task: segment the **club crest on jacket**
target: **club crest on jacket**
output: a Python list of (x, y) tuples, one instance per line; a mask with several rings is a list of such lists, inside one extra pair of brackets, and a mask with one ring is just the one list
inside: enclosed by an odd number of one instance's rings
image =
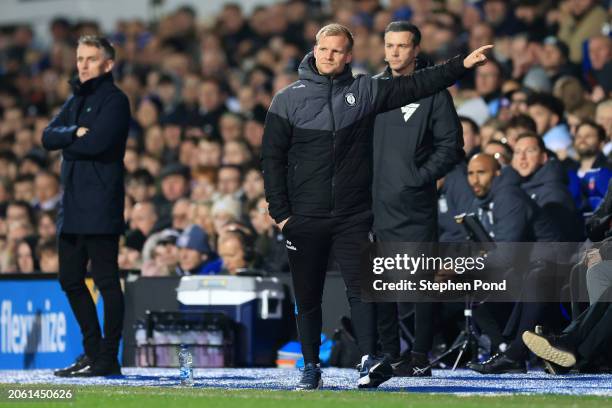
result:
[(356, 104), (356, 98), (353, 93), (347, 93), (345, 96), (345, 100), (348, 105), (351, 106), (355, 106)]

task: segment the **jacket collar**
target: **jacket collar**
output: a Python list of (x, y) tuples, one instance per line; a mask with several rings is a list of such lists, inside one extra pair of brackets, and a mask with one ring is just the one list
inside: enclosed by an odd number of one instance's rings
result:
[(316, 68), (314, 55), (311, 50), (303, 59), (299, 66), (298, 71), (299, 79), (311, 81), (322, 84), (329, 84), (330, 78), (337, 82), (341, 82), (349, 80), (353, 78), (350, 64), (347, 63), (342, 73), (332, 77), (320, 74)]
[(84, 82), (85, 83), (81, 83), (77, 75), (69, 81), (69, 82), (75, 95), (84, 95), (93, 93), (102, 84), (108, 82), (113, 82), (113, 77), (112, 72), (108, 72)]
[(521, 186), (526, 189), (536, 188), (544, 185), (549, 186), (553, 185), (556, 183), (565, 183), (563, 168), (560, 162), (555, 159), (550, 159), (541, 166), (532, 174), (522, 179)]
[(391, 69), (389, 65), (388, 64), (385, 68), (385, 70), (378, 75), (379, 78), (388, 79), (392, 78), (392, 73)]

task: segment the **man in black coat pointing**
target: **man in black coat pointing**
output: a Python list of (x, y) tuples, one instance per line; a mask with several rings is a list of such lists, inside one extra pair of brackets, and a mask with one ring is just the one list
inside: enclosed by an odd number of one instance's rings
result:
[[(59, 281), (68, 298), (83, 335), (84, 354), (71, 366), (54, 373), (59, 376), (104, 376), (121, 374), (117, 357), (123, 322), (124, 302), (119, 280), (117, 259), (119, 235), (124, 232), (124, 172), (123, 161), (130, 117), (129, 101), (125, 94), (114, 85), (112, 72), (115, 56), (114, 48), (106, 39), (93, 36), (84, 36), (79, 39), (77, 50), (78, 77), (71, 82), (73, 94), (43, 132), (42, 145), (48, 150), (62, 150), (61, 182), (64, 190), (61, 209), (58, 216)], [(104, 302), (104, 336), (102, 336), (94, 302), (84, 281), (89, 261), (91, 274)]]

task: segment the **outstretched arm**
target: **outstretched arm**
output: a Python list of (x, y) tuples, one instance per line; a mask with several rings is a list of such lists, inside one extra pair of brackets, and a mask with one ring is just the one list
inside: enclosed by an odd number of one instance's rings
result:
[(378, 113), (395, 109), (441, 91), (452, 85), (465, 74), (466, 70), (485, 64), (487, 60), (486, 51), (492, 48), (492, 44), (479, 48), (464, 58), (457, 56), (443, 64), (420, 70), (408, 76), (400, 77), (395, 77), (391, 79), (373, 79), (374, 93), (374, 109)]

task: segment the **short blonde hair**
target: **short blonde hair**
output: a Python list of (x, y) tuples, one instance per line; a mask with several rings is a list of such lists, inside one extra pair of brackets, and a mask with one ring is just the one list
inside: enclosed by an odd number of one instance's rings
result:
[(352, 34), (350, 30), (346, 27), (340, 24), (336, 23), (332, 23), (325, 26), (320, 29), (316, 35), (316, 43), (318, 44), (320, 39), (324, 37), (333, 36), (344, 36), (348, 41), (348, 51), (352, 50), (354, 43), (354, 39)]

